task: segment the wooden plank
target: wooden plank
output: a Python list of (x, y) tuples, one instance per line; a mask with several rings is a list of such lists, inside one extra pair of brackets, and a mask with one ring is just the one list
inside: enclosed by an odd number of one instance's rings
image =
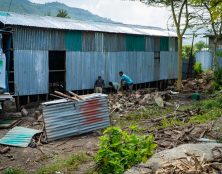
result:
[(68, 91), (70, 95), (71, 95), (81, 100), (85, 99), (84, 98), (76, 94), (71, 91)]
[(68, 96), (68, 95), (62, 93), (57, 91), (54, 91), (54, 93), (63, 97), (66, 98), (77, 101), (79, 101), (77, 98)]

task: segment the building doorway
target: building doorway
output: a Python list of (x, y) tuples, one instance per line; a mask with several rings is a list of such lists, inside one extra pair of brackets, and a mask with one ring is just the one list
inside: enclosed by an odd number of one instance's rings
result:
[(65, 88), (66, 81), (65, 83), (66, 72), (66, 68), (65, 64), (66, 60), (66, 52), (64, 51), (49, 51), (49, 91), (50, 93), (55, 91), (56, 90), (63, 92), (65, 92), (66, 86)]

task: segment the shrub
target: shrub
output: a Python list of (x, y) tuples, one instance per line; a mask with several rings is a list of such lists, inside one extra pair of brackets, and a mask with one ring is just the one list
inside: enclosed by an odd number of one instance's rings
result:
[(130, 168), (134, 165), (140, 163), (141, 161), (145, 162), (148, 158), (152, 156), (154, 151), (157, 145), (153, 142), (155, 138), (151, 135), (147, 136), (140, 136), (135, 134), (136, 128), (137, 127), (132, 127), (131, 132), (129, 135), (126, 131), (122, 131), (120, 128), (116, 127), (110, 127), (105, 130), (102, 137), (100, 137), (99, 150), (96, 157), (96, 161), (98, 166), (99, 173), (106, 174), (106, 173), (121, 174), (126, 170)]
[(213, 87), (215, 90), (219, 90), (222, 85), (222, 68), (218, 68), (220, 69), (214, 71), (213, 83)]
[(201, 62), (197, 62), (195, 63), (193, 68), (196, 75), (198, 75), (202, 73), (203, 72), (202, 67), (202, 66)]

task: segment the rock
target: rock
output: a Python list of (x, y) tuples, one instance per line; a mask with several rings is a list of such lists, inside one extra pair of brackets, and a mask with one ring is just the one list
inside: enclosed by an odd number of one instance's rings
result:
[(22, 108), (21, 113), (23, 117), (29, 116), (28, 115), (28, 111), (24, 108)]
[(146, 94), (146, 96), (145, 94), (143, 98), (139, 103), (139, 104), (144, 105), (148, 103), (148, 102), (152, 100), (152, 98), (151, 94)]
[(164, 102), (162, 98), (163, 97), (155, 97), (154, 99), (156, 103), (159, 107), (164, 107)]
[(33, 117), (34, 115), (35, 120), (39, 120), (38, 119), (41, 114), (41, 112), (39, 111), (35, 111)]
[(89, 149), (97, 149), (98, 147), (98, 145), (89, 141), (90, 142), (86, 143), (86, 148)]
[(95, 156), (94, 155), (94, 153), (90, 151), (87, 151), (86, 154), (87, 155), (91, 157)]
[[(144, 164), (145, 163), (142, 163), (139, 165), (136, 166), (143, 166), (143, 170), (145, 168), (153, 169), (151, 170), (156, 170), (161, 167), (165, 164), (169, 162), (170, 163), (177, 159), (186, 157), (187, 156), (186, 153), (189, 152), (189, 154), (194, 154), (204, 158), (207, 161), (211, 161), (215, 159), (214, 155), (212, 152), (213, 149), (217, 147), (222, 147), (222, 144), (218, 143), (202, 143), (198, 144), (184, 144), (179, 146), (172, 149), (162, 151), (155, 154)], [(135, 173), (139, 173), (141, 168), (135, 167), (133, 167), (133, 168), (124, 173), (125, 174)]]
[(3, 148), (0, 152), (0, 154), (4, 154), (10, 151), (10, 147), (6, 146), (8, 147)]
[(165, 102), (166, 107), (167, 106), (170, 106), (171, 107), (175, 105), (169, 102)]

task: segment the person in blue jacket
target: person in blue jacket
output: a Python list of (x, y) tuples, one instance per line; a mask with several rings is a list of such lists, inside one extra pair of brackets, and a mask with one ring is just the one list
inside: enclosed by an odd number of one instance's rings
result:
[(130, 91), (131, 92), (132, 92), (133, 86), (133, 80), (128, 76), (121, 71), (119, 73), (121, 80), (121, 86), (126, 86)]

